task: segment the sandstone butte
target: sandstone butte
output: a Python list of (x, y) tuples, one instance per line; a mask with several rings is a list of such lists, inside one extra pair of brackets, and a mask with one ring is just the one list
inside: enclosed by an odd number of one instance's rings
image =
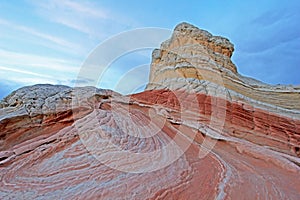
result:
[(0, 199), (198, 199), (300, 199), (300, 87), (278, 85), (272, 86), (240, 75), (231, 59), (235, 47), (228, 39), (216, 36), (187, 23), (177, 25), (170, 39), (162, 43), (160, 49), (153, 50), (149, 83), (145, 91), (140, 93), (124, 96), (113, 91), (88, 87), (72, 87), (53, 85), (37, 85), (19, 88), (1, 101), (0, 109)]

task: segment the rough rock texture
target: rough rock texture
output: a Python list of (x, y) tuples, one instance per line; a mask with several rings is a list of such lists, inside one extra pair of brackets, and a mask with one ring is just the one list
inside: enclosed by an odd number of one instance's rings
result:
[[(241, 77), (230, 59), (234, 47), (227, 39), (214, 36), (189, 24), (184, 23), (177, 26), (171, 39), (162, 44), (163, 49), (154, 51), (149, 85), (145, 92), (124, 96), (112, 91), (92, 87), (72, 88), (66, 86), (38, 85), (22, 88), (14, 92), (0, 102), (0, 199), (233, 199), (300, 199), (300, 129), (299, 88), (283, 86), (269, 86), (249, 78)], [(167, 52), (167, 48), (178, 49), (177, 55)], [(188, 58), (192, 60), (193, 66), (184, 61)]]
[[(147, 90), (169, 88), (175, 89), (180, 88), (187, 83), (199, 86), (199, 80), (204, 80), (210, 83), (214, 83), (227, 88), (232, 98), (239, 99), (240, 95), (268, 104), (290, 109), (300, 109), (300, 87), (286, 86), (279, 85), (275, 86), (268, 85), (252, 79), (239, 75), (235, 66), (230, 58), (233, 52), (234, 48), (228, 39), (218, 36), (213, 36), (209, 33), (194, 26), (186, 23), (182, 23), (177, 25), (171, 38), (163, 43), (160, 49), (153, 50), (149, 84), (148, 83)], [(201, 93), (201, 90), (196, 91)]]

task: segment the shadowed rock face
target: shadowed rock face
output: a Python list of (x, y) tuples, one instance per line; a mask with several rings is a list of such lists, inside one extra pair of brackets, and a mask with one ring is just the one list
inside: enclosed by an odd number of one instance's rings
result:
[(299, 199), (300, 189), (300, 127), (299, 88), (267, 85), (238, 74), (235, 66), (230, 59), (233, 52), (233, 46), (227, 39), (214, 36), (187, 23), (182, 23), (176, 27), (170, 40), (163, 43), (161, 50), (154, 50), (149, 83), (146, 92), (125, 96), (112, 91), (92, 87), (72, 88), (66, 86), (36, 85), (19, 89), (0, 102), (0, 199), (165, 199)]

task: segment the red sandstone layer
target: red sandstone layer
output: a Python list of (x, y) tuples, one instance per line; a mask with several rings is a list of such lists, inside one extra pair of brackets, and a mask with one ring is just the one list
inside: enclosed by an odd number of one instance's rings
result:
[[(38, 124), (33, 122), (37, 117), (24, 116), (3, 120), (0, 125), (2, 143), (0, 157), (0, 195), (1, 199), (20, 198), (69, 199), (241, 199), (298, 199), (299, 195), (299, 139), (300, 122), (240, 103), (228, 101), (224, 99), (200, 94), (190, 94), (181, 91), (157, 90), (132, 95), (128, 104), (123, 98), (112, 100), (99, 100), (94, 102), (96, 106), (88, 111), (81, 108), (76, 114), (83, 117), (72, 119), (70, 111), (62, 112), (47, 116), (37, 116), (44, 119)], [(133, 157), (138, 154), (150, 156), (141, 158), (142, 162), (138, 167), (128, 159), (118, 158), (117, 152), (112, 153), (115, 147), (130, 152)], [(164, 147), (174, 141), (177, 145), (173, 150), (183, 149), (182, 154), (165, 167), (154, 168), (167, 162), (172, 155)], [(139, 170), (140, 166), (145, 167), (149, 166), (156, 170), (134, 173), (134, 169)], [(90, 152), (86, 144), (97, 147), (98, 156)], [(154, 157), (147, 153), (154, 152), (159, 149), (159, 153)], [(110, 160), (101, 160), (103, 155), (109, 155)], [(111, 163), (116, 164), (112, 168)]]

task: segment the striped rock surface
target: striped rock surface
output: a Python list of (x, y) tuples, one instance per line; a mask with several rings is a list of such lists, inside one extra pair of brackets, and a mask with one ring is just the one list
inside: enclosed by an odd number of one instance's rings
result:
[(233, 52), (233, 45), (225, 38), (214, 36), (187, 23), (182, 23), (176, 27), (170, 40), (164, 42), (159, 50), (154, 49), (149, 83), (145, 92), (124, 96), (113, 91), (89, 87), (73, 88), (65, 86), (37, 85), (21, 88), (2, 100), (0, 104), (0, 199), (296, 199), (300, 198), (300, 97), (299, 88), (288, 86), (271, 86), (240, 75), (230, 58)]

